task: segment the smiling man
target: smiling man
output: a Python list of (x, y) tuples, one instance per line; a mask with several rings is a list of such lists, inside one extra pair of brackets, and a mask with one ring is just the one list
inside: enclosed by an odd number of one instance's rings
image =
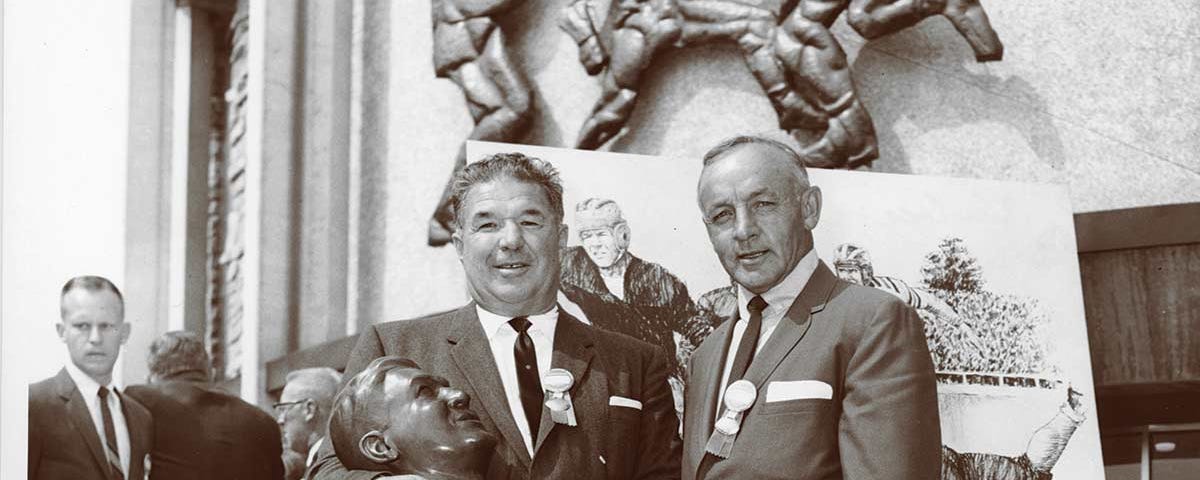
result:
[[(667, 381), (669, 364), (663, 351), (636, 339), (583, 324), (556, 305), (560, 271), (559, 251), (565, 244), (561, 184), (552, 165), (517, 153), (494, 155), (465, 167), (455, 178), (451, 199), (455, 214), (454, 244), (465, 273), (472, 302), (455, 310), (412, 320), (381, 323), (365, 329), (352, 352), (345, 372), (353, 376), (381, 355), (411, 358), (433, 376), (441, 377), (478, 401), (472, 406), (485, 430), (498, 440), (486, 467), (486, 477), (513, 479), (603, 478), (618, 479), (678, 478), (680, 454), (673, 403)], [(571, 374), (565, 390), (570, 396), (575, 422), (558, 423), (545, 404), (556, 399), (542, 380), (552, 370)], [(319, 459), (311, 470), (314, 479), (373, 478), (381, 473), (346, 468), (329, 447), (323, 445)]]
[(820, 188), (811, 185), (801, 159), (787, 145), (760, 137), (737, 137), (719, 144), (706, 154), (698, 188), (698, 202), (715, 254), (736, 285), (729, 295), (736, 295), (734, 317), (723, 323), (699, 346), (689, 362), (690, 380), (685, 407), (683, 476), (687, 478), (892, 479), (928, 479), (940, 476), (940, 430), (934, 371), (919, 318), (914, 310), (891, 294), (839, 280), (813, 250), (813, 233), (820, 217), (822, 198)]
[(61, 289), (60, 306), (61, 323), (56, 324), (57, 333), (67, 348), (70, 360), (56, 376), (31, 385), (29, 392), (28, 479), (59, 479), (110, 480), (143, 479), (153, 438), (153, 425), (149, 411), (134, 399), (123, 394), (113, 383), (113, 370), (122, 346), (128, 339), (130, 327), (124, 320), (123, 296), (108, 279), (96, 276), (81, 276), (70, 279)]

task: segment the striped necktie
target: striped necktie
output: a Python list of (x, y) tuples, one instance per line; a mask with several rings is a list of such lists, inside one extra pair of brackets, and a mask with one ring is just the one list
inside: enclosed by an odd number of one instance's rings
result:
[(111, 478), (115, 480), (124, 480), (124, 476), (121, 464), (113, 419), (108, 403), (108, 399), (109, 391), (107, 387), (100, 387), (98, 394), (100, 401), (101, 410), (104, 427), (104, 431), (106, 447), (106, 454), (110, 469)]

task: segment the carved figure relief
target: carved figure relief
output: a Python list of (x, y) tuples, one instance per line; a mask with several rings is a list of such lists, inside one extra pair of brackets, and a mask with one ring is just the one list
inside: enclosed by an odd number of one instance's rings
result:
[[(973, 50), (979, 62), (1001, 60), (1004, 48), (978, 0), (572, 0), (563, 10), (559, 25), (578, 44), (580, 61), (589, 74), (600, 77), (602, 94), (579, 132), (576, 148), (594, 150), (618, 136), (635, 108), (643, 74), (661, 51), (714, 42), (734, 43), (778, 115), (780, 128), (798, 140), (807, 165), (822, 168), (854, 168), (867, 165), (879, 156), (873, 121), (858, 96), (845, 53), (829, 27), (845, 11), (848, 25), (868, 40), (899, 31), (937, 14), (947, 18)], [(517, 141), (529, 129), (532, 110), (530, 84), (509, 58), (503, 32), (494, 19), (517, 4), (512, 0), (433, 0), (434, 60), (437, 76), (453, 80), (463, 91), (476, 126), (467, 139), (507, 142)], [(447, 185), (430, 223), (428, 243), (436, 247), (448, 243), (451, 233)], [(465, 164), (465, 152), (461, 146), (455, 158), (455, 172)], [(600, 8), (607, 3), (607, 15), (600, 15)]]

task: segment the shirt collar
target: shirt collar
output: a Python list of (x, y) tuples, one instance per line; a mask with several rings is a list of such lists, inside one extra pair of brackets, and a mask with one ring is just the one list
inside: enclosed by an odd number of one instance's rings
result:
[[(493, 340), (495, 336), (503, 331), (513, 331), (508, 323), (513, 317), (499, 315), (486, 310), (477, 303), (475, 306), (479, 320), (489, 341)], [(549, 311), (540, 314), (527, 316), (531, 324), (529, 330), (530, 334), (541, 334), (553, 341), (558, 317), (558, 307), (556, 303)]]
[[(78, 389), (85, 398), (97, 395), (101, 386), (97, 381), (77, 367), (73, 362), (68, 361), (65, 368)], [(118, 389), (111, 381), (107, 386), (110, 391), (116, 392)]]
[[(800, 260), (792, 271), (779, 283), (761, 295), (771, 309), (782, 308), (786, 311), (795, 301), (817, 268), (819, 263), (815, 249), (812, 249)], [(755, 294), (739, 284), (738, 289), (738, 306), (741, 319), (749, 319), (748, 304)]]

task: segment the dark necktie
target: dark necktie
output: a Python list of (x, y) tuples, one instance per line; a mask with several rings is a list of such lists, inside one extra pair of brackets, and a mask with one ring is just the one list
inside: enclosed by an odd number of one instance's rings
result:
[(100, 387), (98, 394), (100, 402), (104, 431), (106, 447), (106, 454), (110, 469), (111, 478), (119, 480), (124, 480), (124, 477), (120, 459), (114, 424), (111, 412), (107, 402), (107, 398), (110, 392), (106, 387)]
[[(754, 356), (760, 334), (762, 321), (762, 313), (768, 304), (762, 297), (755, 295), (747, 306), (750, 316), (738, 346), (733, 363), (731, 367), (725, 387), (734, 382), (743, 378)], [(713, 466), (721, 458), (706, 452), (698, 468), (697, 479), (705, 479)], [(724, 413), (723, 405), (717, 405), (717, 413)]]
[(544, 395), (540, 381), (535, 346), (528, 332), (531, 322), (525, 317), (515, 317), (507, 323), (517, 332), (518, 336), (514, 346), (514, 355), (521, 402), (530, 430), (532, 442), (537, 442)]
[(747, 324), (739, 343), (735, 358), (728, 376), (727, 386), (732, 383), (743, 378), (756, 352), (762, 324), (762, 313), (768, 304), (762, 297), (755, 295), (748, 304), (747, 308), (750, 314)]

